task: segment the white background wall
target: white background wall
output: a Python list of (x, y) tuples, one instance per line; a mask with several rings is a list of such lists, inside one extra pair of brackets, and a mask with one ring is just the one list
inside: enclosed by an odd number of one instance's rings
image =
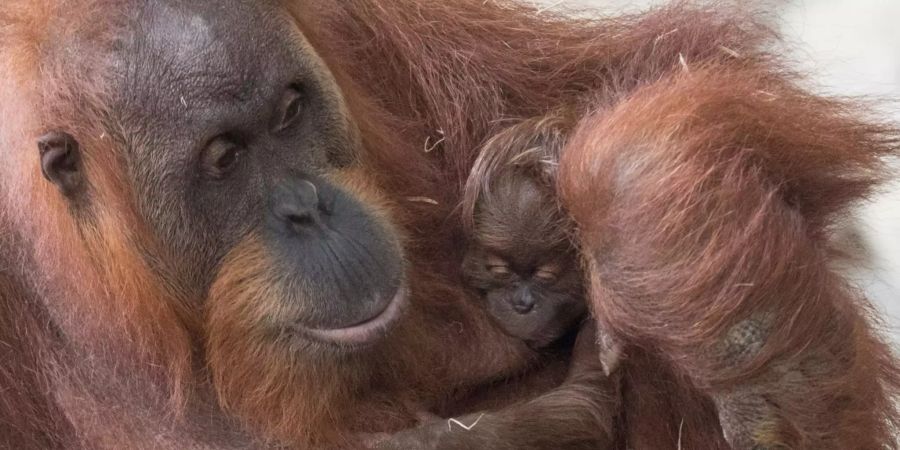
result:
[[(800, 48), (797, 54), (798, 59), (821, 85), (825, 92), (866, 96), (881, 102), (884, 115), (891, 120), (900, 121), (900, 6), (899, 0), (807, 0), (793, 4), (784, 10), (784, 31)], [(856, 275), (857, 280), (884, 312), (895, 341), (900, 344), (900, 176), (880, 197), (860, 210), (859, 228), (873, 255), (871, 265)]]
[[(881, 104), (880, 110), (886, 118), (900, 122), (900, 0), (793, 0), (775, 11), (788, 43), (796, 50), (793, 56), (796, 62), (810, 77), (816, 89), (826, 93), (869, 97)], [(853, 275), (854, 280), (877, 304), (885, 319), (889, 334), (900, 344), (900, 175), (880, 196), (859, 210), (857, 226), (872, 255), (871, 262)], [(605, 12), (641, 10), (665, 0), (534, 0), (546, 8), (596, 8)]]

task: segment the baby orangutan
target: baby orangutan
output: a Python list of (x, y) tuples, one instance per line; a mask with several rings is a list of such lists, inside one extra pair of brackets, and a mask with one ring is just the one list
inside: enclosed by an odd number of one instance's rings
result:
[[(585, 282), (578, 250), (572, 240), (572, 225), (560, 207), (555, 194), (555, 171), (567, 121), (563, 115), (552, 115), (539, 120), (525, 121), (502, 132), (486, 144), (475, 164), (467, 184), (462, 216), (470, 239), (462, 268), (465, 281), (480, 293), (492, 318), (509, 335), (521, 339), (536, 349), (547, 347), (575, 328), (587, 314)], [(605, 372), (608, 376), (618, 363), (622, 346), (604, 330), (597, 330), (600, 348), (600, 358)]]
[(619, 412), (620, 400), (617, 380), (608, 376), (616, 369), (620, 355), (618, 343), (587, 319), (586, 288), (578, 250), (571, 240), (571, 225), (557, 203), (553, 187), (555, 164), (562, 141), (560, 117), (551, 116), (545, 119), (523, 122), (504, 131), (485, 145), (471, 172), (462, 209), (469, 242), (462, 266), (465, 282), (480, 293), (488, 313), (506, 334), (522, 340), (535, 349), (547, 348), (565, 336), (577, 334), (567, 378), (560, 386), (498, 411), (469, 414), (451, 421), (437, 420), (398, 434), (376, 444), (375, 448), (458, 449), (484, 448), (499, 449), (549, 449), (553, 448), (590, 449), (614, 448), (616, 437), (614, 422)]
[(584, 296), (584, 283), (576, 250), (571, 244), (567, 225), (551, 192), (530, 174), (517, 168), (506, 171), (493, 179), (476, 204), (474, 222), (468, 250), (463, 263), (463, 274), (467, 283), (478, 291), (484, 299), (489, 314), (507, 334), (525, 341), (534, 348), (544, 348), (570, 331), (586, 316), (587, 308)]

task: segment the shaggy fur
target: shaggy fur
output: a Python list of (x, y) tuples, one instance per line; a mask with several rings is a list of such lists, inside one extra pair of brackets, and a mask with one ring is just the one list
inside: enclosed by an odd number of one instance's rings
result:
[[(721, 411), (749, 414), (737, 423), (723, 422), (725, 429), (750, 426), (759, 444), (792, 448), (877, 448), (892, 443), (897, 379), (896, 360), (870, 326), (869, 306), (829, 265), (829, 228), (853, 202), (867, 195), (881, 176), (882, 157), (894, 151), (894, 132), (863, 121), (847, 104), (811, 96), (796, 87), (790, 78), (765, 71), (757, 64), (727, 65), (711, 61), (634, 91), (628, 99), (585, 119), (562, 158), (561, 171), (563, 197), (579, 225), (581, 238), (590, 252), (596, 315), (611, 329), (667, 360), (675, 371), (718, 402)], [(734, 406), (764, 397), (763, 405)]]
[[(227, 339), (228, 322), (242, 319), (192, 307), (206, 302), (176, 288), (144, 258), (157, 245), (138, 218), (132, 188), (124, 182), (115, 121), (107, 107), (99, 49), (111, 46), (131, 2), (108, 0), (6, 0), (0, 10), (0, 414), (0, 446), (15, 448), (242, 448), (280, 440), (301, 448), (349, 439), (348, 431), (387, 431), (411, 424), (404, 398), (446, 403), (478, 386), (526, 370), (535, 361), (528, 349), (493, 330), (476, 302), (460, 289), (461, 231), (452, 216), (480, 144), (514, 120), (541, 117), (564, 106), (586, 116), (563, 154), (560, 170), (564, 207), (573, 214), (591, 264), (593, 304), (605, 325), (633, 344), (624, 376), (623, 448), (726, 448), (714, 408), (748, 387), (777, 399), (778, 424), (767, 439), (807, 448), (894, 448), (898, 364), (874, 331), (869, 308), (828, 266), (828, 225), (869, 193), (882, 174), (881, 158), (895, 151), (895, 131), (870, 124), (855, 105), (808, 95), (766, 49), (775, 37), (753, 17), (726, 6), (710, 9), (678, 5), (631, 17), (571, 19), (503, 0), (281, 0), (335, 75), (361, 131), (367, 180), (395, 205), (390, 218), (404, 232), (413, 303), (403, 324), (384, 344), (353, 364), (311, 367), (302, 387), (264, 371), (294, 367), (276, 355), (208, 355), (205, 339)], [(41, 179), (34, 144), (41, 132), (58, 126), (79, 137), (98, 207), (78, 226), (58, 193)], [(734, 326), (757, 317), (768, 322), (765, 346), (735, 361), (718, 357)], [(254, 275), (251, 265), (222, 272), (226, 276)], [(237, 255), (259, 264), (250, 246)], [(222, 370), (235, 377), (222, 386)]]

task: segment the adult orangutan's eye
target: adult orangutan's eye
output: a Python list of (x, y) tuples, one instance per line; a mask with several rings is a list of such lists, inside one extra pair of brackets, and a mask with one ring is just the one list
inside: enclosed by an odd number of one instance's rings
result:
[(210, 141), (203, 153), (200, 164), (200, 169), (204, 176), (215, 180), (223, 179), (237, 167), (243, 148), (236, 143), (224, 136), (219, 136)]
[(289, 87), (284, 93), (280, 101), (276, 115), (276, 122), (273, 128), (277, 132), (282, 131), (292, 126), (301, 116), (304, 108), (306, 98), (304, 94), (301, 86), (294, 84)]

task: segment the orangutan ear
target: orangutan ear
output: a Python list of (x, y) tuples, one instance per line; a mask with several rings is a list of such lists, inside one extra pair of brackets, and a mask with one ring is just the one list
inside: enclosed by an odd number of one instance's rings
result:
[(42, 173), (47, 180), (54, 184), (67, 196), (72, 196), (78, 193), (83, 187), (83, 177), (80, 148), (78, 141), (71, 135), (64, 132), (55, 131), (46, 134), (38, 140), (38, 148), (40, 153)]

